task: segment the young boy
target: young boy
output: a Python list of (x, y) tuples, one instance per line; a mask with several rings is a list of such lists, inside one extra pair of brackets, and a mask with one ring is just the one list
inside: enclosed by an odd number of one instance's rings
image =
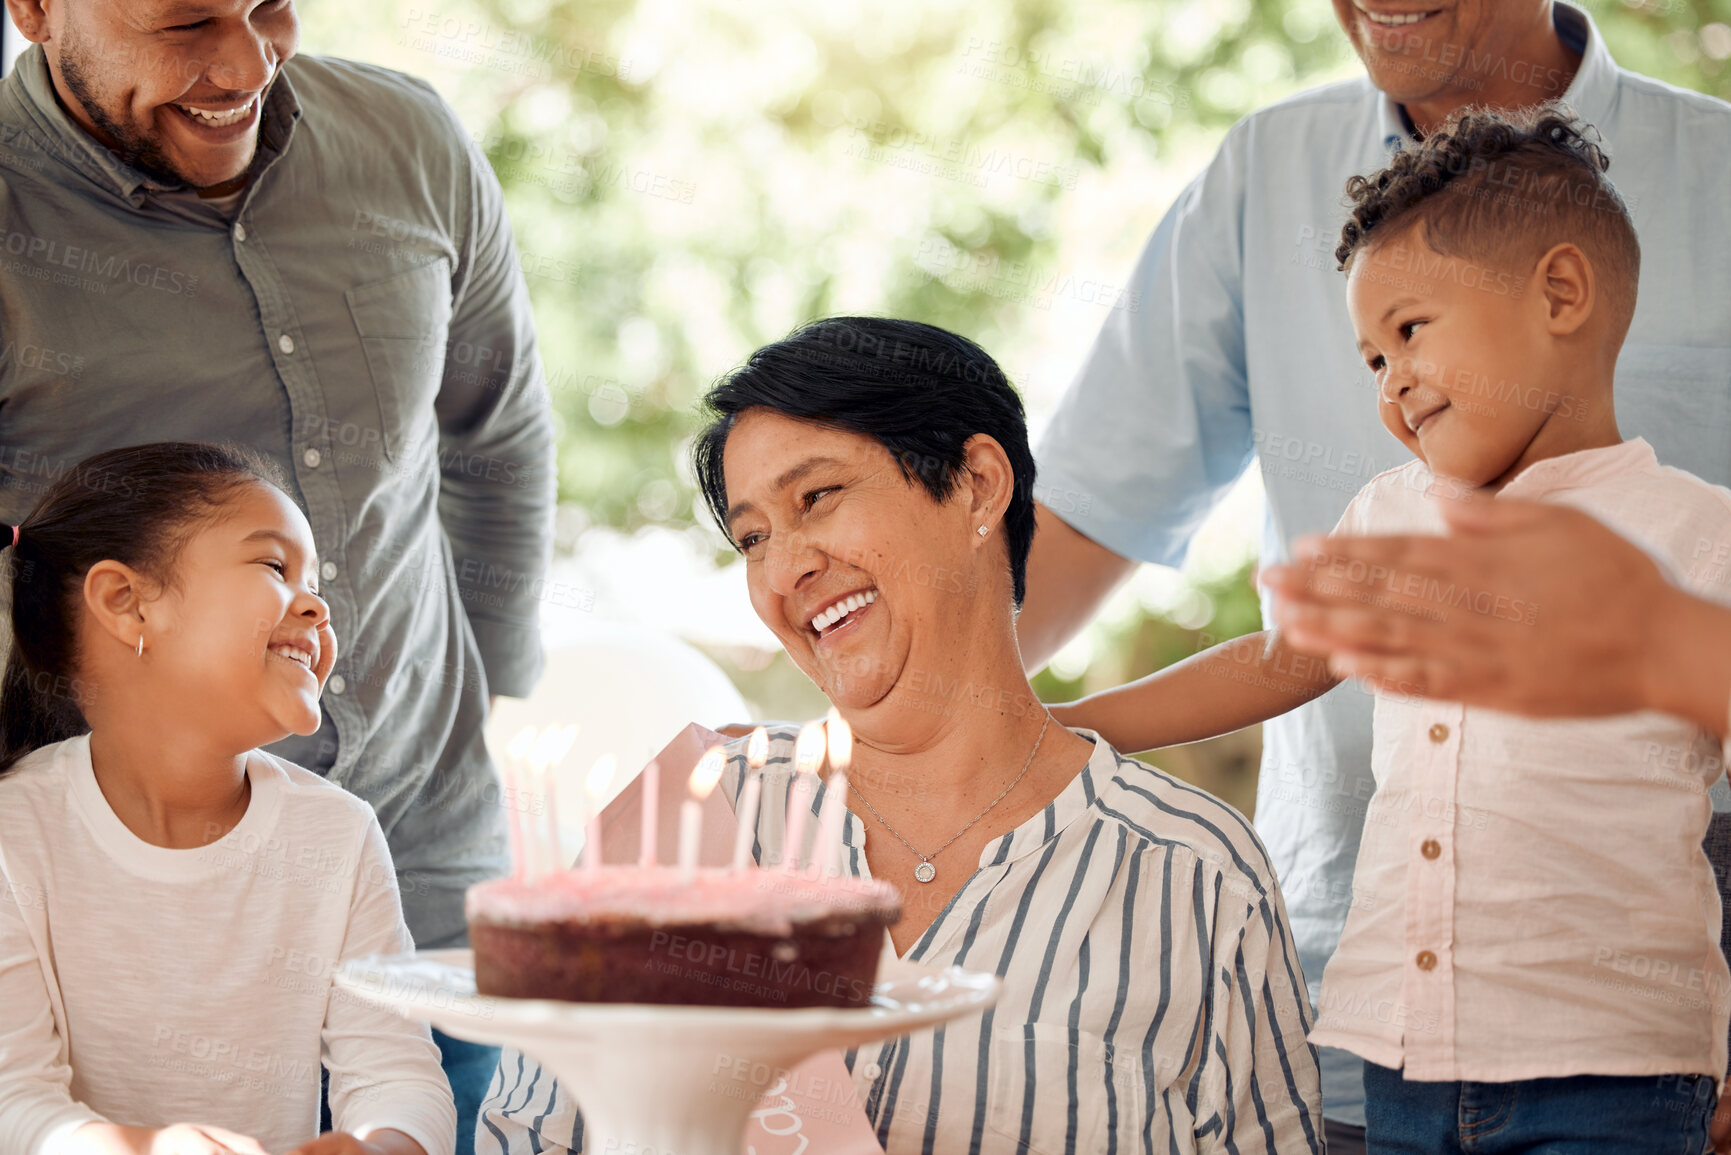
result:
[[(1707, 791), (1723, 771), (1716, 742), (1685, 721), (1650, 712), (1592, 721), (1535, 721), (1474, 707), (1380, 692), (1374, 716), (1374, 778), (1345, 930), (1324, 977), (1313, 1043), (1344, 1048), (1366, 1059), (1367, 1144), (1374, 1152), (1701, 1151), (1725, 1063), (1730, 975), (1718, 944), (1720, 906), (1701, 840), (1711, 814)], [(1619, 434), (1612, 403), (1613, 370), (1635, 306), (1640, 251), (1628, 210), (1603, 174), (1608, 160), (1554, 107), (1515, 121), (1475, 112), (1347, 188), (1352, 211), (1336, 255), (1348, 275), (1348, 306), (1384, 424), (1417, 459), (1375, 478), (1352, 500), (1337, 529), (1357, 534), (1443, 532), (1437, 502), (1466, 487), (1573, 504), (1642, 545), (1691, 589), (1731, 601), (1722, 545), (1731, 541), (1731, 492), (1657, 463), (1648, 443)], [(1223, 733), (1280, 714), (1338, 684), (1324, 664), (1263, 633), (1221, 645), (1139, 681), (1055, 710), (1065, 723), (1094, 729), (1122, 750), (1144, 750)], [(1436, 618), (1484, 612), (1529, 621), (1546, 611), (1488, 590), (1436, 588), (1391, 572), (1387, 588), (1431, 601)]]

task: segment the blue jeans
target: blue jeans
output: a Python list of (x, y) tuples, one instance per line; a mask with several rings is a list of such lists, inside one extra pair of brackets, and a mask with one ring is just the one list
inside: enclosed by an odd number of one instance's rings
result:
[(1716, 1101), (1713, 1078), (1704, 1074), (1635, 1077), (1587, 1075), (1508, 1082), (1425, 1082), (1405, 1080), (1401, 1072), (1365, 1062), (1366, 1138), (1370, 1155), (1702, 1155)]

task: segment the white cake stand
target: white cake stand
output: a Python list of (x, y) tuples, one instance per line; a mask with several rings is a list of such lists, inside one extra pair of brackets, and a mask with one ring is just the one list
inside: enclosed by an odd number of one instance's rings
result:
[(775, 1078), (816, 1052), (880, 1041), (984, 1010), (996, 1001), (1001, 983), (995, 975), (920, 966), (886, 958), (869, 1008), (760, 1009), (619, 1004), (585, 1004), (476, 995), (472, 954), (464, 949), (350, 960), (335, 973), (336, 984), (353, 994), (468, 1041), (512, 1046), (543, 1063), (576, 1100), (585, 1122), (585, 1150), (592, 1152), (653, 1152), (674, 1155), (739, 1155), (745, 1127), (758, 1099)]

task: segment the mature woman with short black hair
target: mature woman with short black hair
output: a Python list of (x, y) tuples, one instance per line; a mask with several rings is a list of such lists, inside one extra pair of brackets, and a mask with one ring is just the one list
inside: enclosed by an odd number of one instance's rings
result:
[[(905, 895), (904, 918), (890, 933), (896, 954), (922, 964), (995, 971), (1005, 983), (997, 1006), (982, 1016), (859, 1050), (850, 1059), (856, 1090), (887, 1152), (1319, 1152), (1320, 1093), (1303, 980), (1272, 871), (1249, 825), (1223, 802), (1053, 722), (1025, 679), (1014, 630), (1033, 524), (1033, 472), (1021, 402), (989, 355), (968, 340), (924, 324), (867, 317), (820, 320), (757, 352), (713, 388), (694, 456), (705, 499), (745, 561), (753, 608), (853, 727), (855, 744), (845, 836), (851, 871), (896, 882)], [(581, 1148), (581, 1122), (568, 1095), (508, 1052), (482, 1116), (480, 1152)], [(788, 774), (769, 774), (757, 851), (764, 864), (780, 861)], [(772, 732), (772, 771), (790, 761), (793, 731)], [(744, 759), (735, 751), (723, 787), (737, 800)]]

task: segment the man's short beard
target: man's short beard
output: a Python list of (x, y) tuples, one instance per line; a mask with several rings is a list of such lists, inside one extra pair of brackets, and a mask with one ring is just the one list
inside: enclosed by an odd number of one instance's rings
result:
[(84, 43), (69, 21), (60, 58), (61, 76), (67, 88), (93, 122), (113, 143), (112, 150), (120, 160), (158, 184), (169, 186), (192, 185), (192, 181), (177, 170), (165, 152), (154, 139), (117, 122), (103, 107), (95, 85), (86, 67), (90, 57), (84, 50)]

